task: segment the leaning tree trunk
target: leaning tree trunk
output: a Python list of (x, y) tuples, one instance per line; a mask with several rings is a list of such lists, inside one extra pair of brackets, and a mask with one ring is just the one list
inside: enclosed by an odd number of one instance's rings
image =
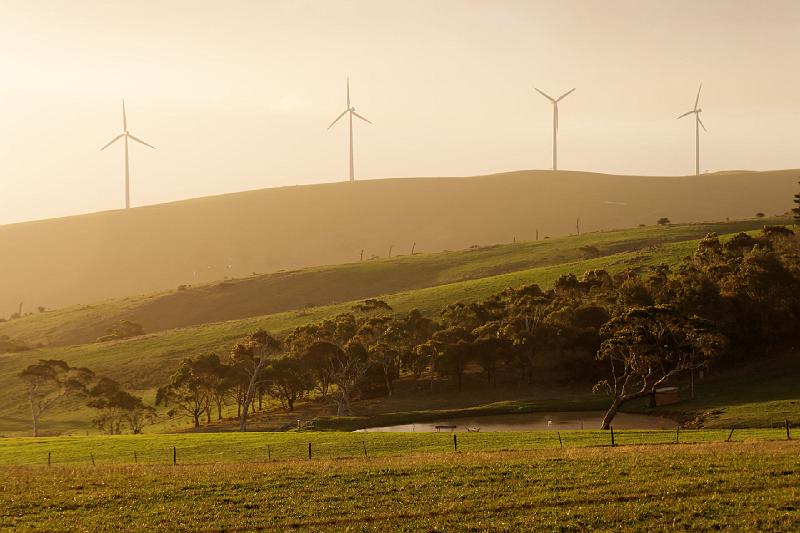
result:
[(610, 428), (611, 423), (613, 419), (616, 415), (624, 401), (626, 401), (621, 398), (615, 398), (613, 401), (611, 406), (606, 413), (603, 419), (601, 429), (606, 430)]

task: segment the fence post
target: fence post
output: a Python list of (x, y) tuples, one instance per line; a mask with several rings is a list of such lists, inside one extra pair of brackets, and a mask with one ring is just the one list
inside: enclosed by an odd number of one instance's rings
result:
[(272, 462), (271, 461), (271, 446), (269, 445), (267, 445), (268, 459), (268, 461)]
[(91, 461), (93, 466), (95, 466), (95, 460), (94, 456), (92, 452), (90, 452)]
[(139, 463), (138, 462), (137, 452), (135, 450), (133, 451), (134, 459), (135, 464)]
[(48, 466), (52, 465), (51, 464), (51, 452), (48, 452), (48, 456), (47, 461)]
[(458, 451), (457, 446), (457, 436), (454, 432), (453, 434), (453, 442), (454, 452), (456, 452)]
[(788, 419), (785, 419), (785, 425), (787, 440), (791, 440), (790, 431), (790, 425)]
[(611, 438), (611, 446), (614, 447), (615, 447), (615, 438), (614, 433), (613, 426), (609, 426), (610, 430)]
[(679, 436), (680, 426), (677, 426), (676, 431), (676, 441), (675, 439), (676, 444), (679, 443)]
[(364, 440), (362, 440), (362, 441), (364, 456), (367, 457), (367, 450), (366, 445)]
[(560, 432), (557, 432), (560, 446), (560, 448), (563, 448), (563, 444), (562, 439), (560, 435)]
[(726, 440), (726, 442), (730, 442), (731, 439), (735, 428), (733, 425), (728, 436)]
[(308, 459), (311, 460), (312, 456), (312, 444), (310, 441), (308, 444)]
[(176, 465), (177, 463), (177, 454), (176, 447), (173, 446), (173, 465)]
[(413, 443), (413, 436), (410, 440), (410, 452), (412, 456), (414, 452)]

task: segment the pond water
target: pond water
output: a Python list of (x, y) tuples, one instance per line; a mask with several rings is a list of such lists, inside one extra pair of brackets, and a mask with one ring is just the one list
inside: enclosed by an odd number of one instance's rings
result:
[[(505, 431), (560, 430), (600, 429), (604, 411), (580, 411), (576, 412), (531, 413), (479, 416), (454, 418), (391, 426), (366, 428), (358, 431), (377, 432), (424, 432), (449, 431), (463, 432), (470, 431), (493, 432)], [(662, 417), (642, 414), (618, 413), (615, 417), (612, 424), (615, 429), (673, 429), (678, 425), (675, 421)], [(441, 427), (437, 430), (436, 426), (456, 426), (454, 427)]]

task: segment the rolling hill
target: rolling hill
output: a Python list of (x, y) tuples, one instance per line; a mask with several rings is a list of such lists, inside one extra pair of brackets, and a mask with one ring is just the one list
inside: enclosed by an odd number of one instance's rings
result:
[[(398, 313), (417, 308), (432, 317), (445, 305), (458, 300), (475, 302), (507, 287), (533, 283), (550, 286), (560, 274), (581, 273), (589, 269), (604, 268), (614, 272), (629, 268), (665, 263), (675, 264), (694, 250), (698, 238), (709, 231), (728, 234), (754, 228), (764, 221), (744, 221), (709, 225), (693, 225), (658, 228), (651, 227), (557, 239), (536, 243), (518, 243), (464, 252), (413, 256), (356, 265), (334, 284), (325, 272), (343, 275), (337, 268), (352, 268), (348, 266), (307, 270), (305, 276), (321, 271), (328, 284), (339, 285), (346, 279), (358, 290), (364, 290), (357, 281), (371, 278), (367, 273), (372, 268), (396, 268), (408, 280), (413, 280), (416, 266), (416, 280), (430, 274), (431, 265), (438, 265), (438, 272), (462, 273), (473, 278), (389, 294), (392, 284), (385, 285), (386, 291), (372, 286)], [(152, 398), (153, 389), (163, 383), (183, 357), (211, 352), (224, 353), (238, 340), (261, 326), (279, 334), (297, 325), (349, 310), (353, 301), (166, 330), (122, 341), (44, 348), (21, 353), (0, 355), (0, 432), (27, 431), (28, 423), (24, 402), (20, 402), (21, 384), (15, 376), (27, 364), (41, 358), (63, 359), (74, 365), (86, 366)], [(80, 315), (79, 309), (68, 312), (52, 312), (13, 322), (26, 326), (32, 335), (43, 323), (56, 328), (59, 316), (70, 329), (81, 321), (70, 322), (72, 311)], [(52, 415), (47, 430), (57, 431), (86, 426), (87, 414), (78, 409)], [(592, 245), (609, 254), (600, 257), (581, 259), (575, 257), (584, 245)], [(116, 312), (122, 300), (98, 305), (97, 309)], [(158, 301), (160, 295), (126, 301), (130, 303)], [(216, 299), (200, 300), (206, 308), (214, 311)], [(517, 264), (519, 269), (491, 275), (492, 269), (508, 269)], [(205, 290), (214, 290), (212, 284), (191, 298), (201, 298)], [(240, 283), (258, 283), (264, 280), (252, 279)], [(245, 299), (250, 291), (245, 289), (239, 298)], [(95, 320), (90, 314), (83, 317), (90, 323)], [(306, 284), (301, 276), (297, 290)]]
[(89, 305), (78, 305), (31, 315), (0, 323), (0, 334), (30, 345), (57, 346), (92, 342), (106, 333), (107, 328), (123, 319), (142, 324), (145, 332), (152, 333), (175, 328), (252, 317), (321, 306), (454, 283), (578, 261), (592, 255), (605, 256), (699, 238), (710, 232), (726, 233), (758, 229), (766, 223), (782, 223), (786, 220), (755, 219), (727, 223), (683, 225), (666, 228), (655, 226), (630, 230), (592, 233), (565, 238), (472, 248), (466, 250), (406, 256), (252, 276), (144, 295), (107, 300)]
[(363, 249), (364, 259), (392, 255), (462, 249), (471, 246), (534, 240), (536, 235), (556, 237), (575, 233), (578, 217), (582, 233), (654, 223), (662, 215), (676, 222), (711, 221), (752, 217), (757, 210), (767, 214), (784, 213), (790, 207), (799, 171), (788, 170), (767, 172), (736, 172), (687, 177), (637, 177), (561, 171), (524, 171), (475, 177), (393, 179), (266, 189), (132, 209), (1, 226), (0, 245), (5, 259), (0, 264), (0, 315), (9, 316), (22, 303), (24, 313), (41, 306), (51, 308), (172, 289), (260, 273), (358, 261)]

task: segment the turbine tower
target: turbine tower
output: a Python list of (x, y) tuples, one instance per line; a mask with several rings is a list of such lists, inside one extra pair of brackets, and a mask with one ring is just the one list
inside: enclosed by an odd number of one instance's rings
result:
[(695, 114), (696, 143), (696, 175), (700, 175), (700, 154), (699, 131), (700, 127), (702, 127), (704, 131), (707, 131), (700, 118), (700, 114), (703, 110), (698, 107), (699, 103), (700, 92), (702, 87), (702, 82), (698, 89), (696, 100), (693, 109), (679, 116), (678, 119), (682, 118), (691, 114)]
[(151, 148), (155, 149), (155, 147), (134, 136), (128, 131), (126, 114), (124, 101), (123, 99), (122, 104), (123, 132), (115, 137), (99, 150), (103, 151), (118, 140), (124, 138), (124, 156), (125, 178), (125, 208), (130, 209), (130, 189), (129, 184), (130, 180), (129, 173), (129, 152), (128, 139), (130, 139)]
[(557, 170), (557, 141), (558, 119), (558, 103), (575, 90), (574, 88), (555, 99), (537, 88), (534, 89), (550, 101), (553, 105), (553, 170)]
[(346, 109), (329, 125), (328, 130), (343, 117), (347, 114), (349, 114), (349, 181), (354, 182), (354, 167), (353, 144), (353, 116), (354, 116), (372, 125), (372, 122), (356, 112), (355, 107), (351, 106), (349, 84), (349, 76), (347, 79), (347, 98)]

